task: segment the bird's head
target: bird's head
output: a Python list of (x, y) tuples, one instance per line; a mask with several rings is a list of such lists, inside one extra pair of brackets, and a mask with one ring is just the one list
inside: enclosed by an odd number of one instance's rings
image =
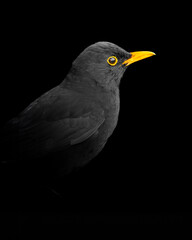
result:
[(128, 52), (116, 45), (112, 43), (108, 42), (98, 42), (92, 45), (91, 45), (84, 50), (76, 59), (73, 63), (72, 68), (72, 72), (79, 77), (82, 81), (91, 83), (96, 84), (108, 89), (111, 87), (118, 86), (123, 75), (123, 74), (129, 65), (135, 62), (151, 56), (156, 55), (152, 52), (147, 51), (133, 52)]

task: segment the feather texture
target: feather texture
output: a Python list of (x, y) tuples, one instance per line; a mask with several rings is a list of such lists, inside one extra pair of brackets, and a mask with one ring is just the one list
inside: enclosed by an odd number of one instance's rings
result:
[(63, 150), (73, 145), (81, 143), (85, 141), (95, 134), (96, 134), (99, 128), (103, 123), (105, 119), (103, 110), (95, 103), (81, 94), (68, 89), (64, 89), (58, 86), (46, 93), (29, 105), (18, 117), (9, 121), (4, 130), (4, 137), (3, 141), (10, 145), (10, 141), (14, 142), (14, 150), (19, 149), (19, 154), (23, 157), (27, 156), (34, 157), (41, 157), (51, 152)]

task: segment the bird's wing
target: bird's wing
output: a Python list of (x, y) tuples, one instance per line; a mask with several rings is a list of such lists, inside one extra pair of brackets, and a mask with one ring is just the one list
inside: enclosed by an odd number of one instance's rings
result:
[(19, 145), (19, 148), (23, 155), (26, 153), (36, 156), (42, 156), (50, 152), (57, 151), (82, 142), (88, 139), (92, 136), (96, 134), (99, 128), (103, 123), (105, 119), (104, 116), (104, 112), (102, 108), (98, 106), (94, 102), (87, 99), (80, 94), (67, 89), (64, 89), (57, 87), (45, 94), (31, 104), (20, 114), (18, 118), (11, 120), (7, 126), (5, 133), (7, 133), (7, 137), (14, 142), (15, 146)]

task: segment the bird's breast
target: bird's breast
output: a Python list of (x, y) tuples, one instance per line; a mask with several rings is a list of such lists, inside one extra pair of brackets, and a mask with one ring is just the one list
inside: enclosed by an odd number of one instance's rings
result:
[(103, 125), (102, 132), (103, 130), (106, 134), (107, 138), (112, 134), (117, 124), (118, 120), (119, 112), (120, 108), (120, 104), (119, 91), (114, 92), (116, 93), (112, 93), (107, 95), (103, 97), (102, 106), (104, 108), (105, 116), (105, 121)]

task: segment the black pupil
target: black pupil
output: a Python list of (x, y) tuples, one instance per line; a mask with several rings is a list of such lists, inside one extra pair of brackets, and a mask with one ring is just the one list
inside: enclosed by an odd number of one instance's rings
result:
[(112, 57), (109, 59), (109, 61), (112, 65), (113, 64), (116, 62), (116, 59)]

